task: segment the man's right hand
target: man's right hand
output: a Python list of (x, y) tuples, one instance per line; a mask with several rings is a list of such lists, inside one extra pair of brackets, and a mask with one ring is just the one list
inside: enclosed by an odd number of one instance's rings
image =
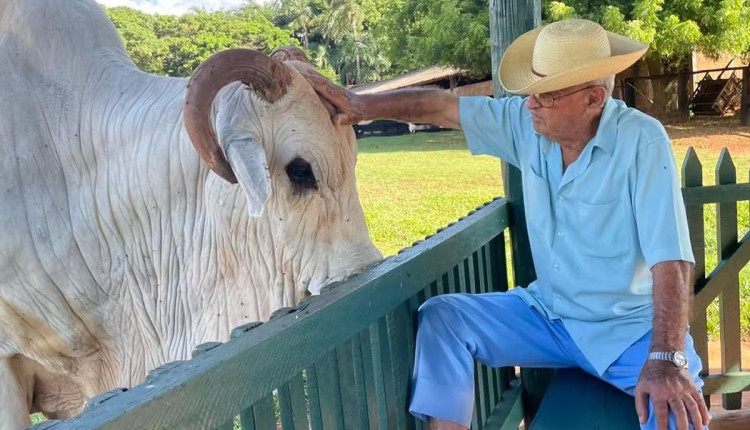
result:
[(315, 72), (305, 72), (303, 75), (322, 99), (333, 107), (335, 111), (332, 114), (332, 123), (339, 125), (351, 125), (356, 124), (365, 119), (365, 106), (361, 96), (349, 91), (342, 87), (333, 84), (330, 80)]

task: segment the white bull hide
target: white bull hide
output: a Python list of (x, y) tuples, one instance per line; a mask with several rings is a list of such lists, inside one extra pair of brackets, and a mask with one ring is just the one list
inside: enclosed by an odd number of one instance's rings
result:
[[(0, 298), (0, 429), (16, 429), (29, 424), (28, 413), (35, 410), (60, 419), (79, 412), (85, 399), (112, 388), (140, 383), (148, 370), (169, 361), (188, 358), (193, 347), (206, 341), (226, 339), (231, 328), (246, 322), (267, 319), (274, 309), (293, 305), (328, 282), (341, 279), (381, 258), (368, 236), (355, 182), (356, 142), (352, 128), (332, 126), (328, 112), (297, 69), (306, 66), (293, 60), (285, 63), (263, 57), (273, 70), (257, 81), (229, 83), (208, 101), (205, 117), (216, 131), (221, 148), (207, 148), (216, 156), (225, 153), (232, 168), (216, 158), (202, 161), (188, 136), (183, 117), (187, 80), (149, 75), (138, 70), (127, 55), (111, 22), (94, 0), (3, 0), (0, 6)], [(208, 169), (206, 162), (226, 177), (235, 174), (241, 185), (233, 185)]]

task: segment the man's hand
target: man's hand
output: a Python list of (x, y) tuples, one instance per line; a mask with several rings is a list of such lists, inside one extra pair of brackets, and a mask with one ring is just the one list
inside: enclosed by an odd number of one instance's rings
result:
[(308, 81), (322, 100), (330, 104), (335, 110), (332, 114), (332, 123), (339, 125), (352, 125), (364, 120), (364, 104), (360, 96), (341, 87), (333, 84), (330, 80), (315, 72), (307, 72), (302, 74)]
[(674, 414), (678, 430), (688, 430), (688, 423), (691, 421), (695, 430), (699, 430), (709, 423), (709, 412), (700, 393), (697, 389), (689, 372), (685, 369), (678, 368), (671, 363), (663, 361), (648, 360), (642, 369), (635, 393), (636, 410), (641, 424), (645, 424), (649, 417), (649, 409), (648, 402), (650, 397), (653, 404), (653, 408), (659, 430), (668, 430), (669, 422), (669, 411), (671, 410)]

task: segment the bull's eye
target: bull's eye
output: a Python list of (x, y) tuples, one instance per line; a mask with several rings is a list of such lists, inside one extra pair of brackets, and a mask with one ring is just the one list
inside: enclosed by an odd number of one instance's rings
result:
[(296, 186), (302, 189), (317, 189), (317, 182), (309, 162), (301, 158), (297, 157), (290, 162), (286, 167), (286, 171), (292, 183)]

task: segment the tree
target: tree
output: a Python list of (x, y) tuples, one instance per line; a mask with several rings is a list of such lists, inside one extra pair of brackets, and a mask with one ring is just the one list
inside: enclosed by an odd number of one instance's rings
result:
[(267, 53), (280, 46), (298, 45), (297, 40), (286, 30), (278, 28), (269, 20), (265, 11), (257, 6), (249, 6), (236, 11), (220, 11), (211, 13), (201, 10), (196, 11), (177, 17), (162, 15), (150, 15), (125, 7), (105, 8), (120, 34), (128, 52), (138, 67), (145, 71), (172, 76), (189, 76), (198, 65), (212, 54), (225, 49), (240, 47), (251, 48)]
[[(596, 1), (569, 0), (565, 3), (545, 0), (545, 19), (552, 21), (576, 16), (598, 21), (608, 30), (622, 34), (650, 45), (650, 50), (642, 61), (650, 76), (654, 76), (678, 72), (686, 66), (694, 50), (698, 49), (710, 56), (725, 54), (732, 56), (747, 56), (750, 51), (750, 0), (672, 0)], [(674, 80), (660, 79), (651, 81), (652, 88), (650, 92), (654, 100), (654, 113), (662, 113), (675, 105)]]

